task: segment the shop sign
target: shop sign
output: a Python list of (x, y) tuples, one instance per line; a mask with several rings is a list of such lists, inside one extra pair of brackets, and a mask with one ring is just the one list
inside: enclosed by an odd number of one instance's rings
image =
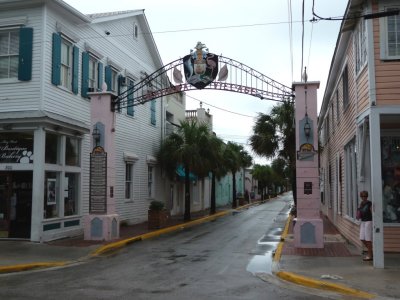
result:
[(96, 146), (93, 150), (90, 156), (90, 205), (89, 210), (91, 214), (102, 214), (107, 212), (107, 154), (101, 146)]
[(297, 159), (300, 160), (313, 160), (313, 158), (316, 153), (312, 144), (308, 143), (305, 143), (301, 145), (299, 151), (297, 151)]
[(28, 164), (33, 163), (33, 135), (29, 134), (7, 133), (2, 133), (0, 137), (0, 163), (15, 163)]

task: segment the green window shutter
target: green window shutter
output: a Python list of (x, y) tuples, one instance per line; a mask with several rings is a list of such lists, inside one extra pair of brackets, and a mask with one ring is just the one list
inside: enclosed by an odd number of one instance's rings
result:
[(107, 85), (107, 91), (112, 91), (112, 71), (111, 66), (107, 65), (104, 70), (105, 74), (105, 82)]
[(53, 33), (52, 48), (52, 84), (56, 85), (60, 85), (61, 81), (60, 71), (61, 69), (61, 37), (59, 33)]
[(151, 123), (152, 125), (156, 125), (156, 100), (151, 100)]
[(103, 65), (100, 61), (98, 64), (98, 90), (101, 91), (103, 83)]
[(18, 80), (27, 81), (31, 80), (32, 74), (32, 64), (33, 42), (33, 28), (25, 27), (20, 28), (19, 38), (20, 44), (19, 49), (19, 53), (18, 76)]
[(78, 94), (78, 86), (79, 68), (79, 48), (76, 46), (74, 46), (73, 49), (73, 70), (72, 85), (72, 90), (74, 94)]
[(133, 92), (133, 86), (132, 84), (128, 86), (127, 95), (127, 114), (131, 116), (134, 116), (134, 109), (133, 105), (134, 101)]
[[(122, 91), (122, 81), (124, 80), (124, 76), (120, 75), (118, 75), (118, 84), (117, 91), (118, 95), (121, 95)], [(120, 114), (121, 110), (121, 104), (122, 103), (118, 102), (118, 111)]]
[(88, 96), (87, 94), (89, 85), (89, 53), (87, 52), (83, 52), (82, 55), (82, 70), (81, 89), (81, 96), (85, 98), (89, 97)]

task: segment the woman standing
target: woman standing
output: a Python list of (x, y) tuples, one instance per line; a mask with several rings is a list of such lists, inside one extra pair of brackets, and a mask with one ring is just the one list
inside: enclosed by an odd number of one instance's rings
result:
[(373, 261), (372, 240), (372, 202), (368, 200), (368, 191), (360, 191), (360, 197), (362, 200), (358, 209), (361, 221), (360, 228), (360, 239), (367, 249), (368, 255), (362, 259), (365, 261)]

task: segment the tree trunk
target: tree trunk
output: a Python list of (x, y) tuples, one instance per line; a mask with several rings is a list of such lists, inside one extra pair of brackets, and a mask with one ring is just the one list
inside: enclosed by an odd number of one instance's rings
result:
[(233, 195), (232, 204), (232, 208), (236, 208), (237, 206), (236, 189), (236, 172), (232, 172), (232, 176), (233, 182), (232, 187), (233, 193), (232, 197)]
[(191, 211), (190, 204), (191, 206), (190, 195), (190, 180), (189, 176), (190, 172), (189, 168), (186, 165), (185, 167), (185, 204), (184, 221), (190, 221), (191, 219)]
[(216, 212), (216, 179), (215, 174), (216, 173), (212, 172), (212, 178), (211, 195), (210, 212), (210, 214), (215, 214)]

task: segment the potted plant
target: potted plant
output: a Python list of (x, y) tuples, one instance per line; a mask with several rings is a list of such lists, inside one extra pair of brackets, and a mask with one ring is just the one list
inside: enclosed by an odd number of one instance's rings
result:
[(166, 226), (169, 215), (168, 211), (165, 208), (164, 202), (156, 200), (152, 200), (149, 206), (148, 215), (148, 228), (151, 229), (157, 229), (162, 228)]

